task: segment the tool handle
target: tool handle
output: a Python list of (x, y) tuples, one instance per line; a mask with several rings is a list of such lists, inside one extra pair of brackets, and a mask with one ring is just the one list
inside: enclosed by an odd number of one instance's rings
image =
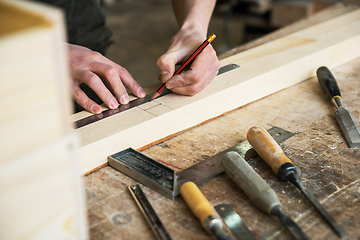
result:
[(278, 144), (264, 128), (258, 126), (254, 126), (248, 130), (247, 134), (247, 138), (249, 142), (260, 156), (263, 160), (267, 162), (275, 173), (275, 174), (279, 174), (279, 167), (281, 170), (281, 166), (286, 166), (286, 163), (289, 163), (289, 165), (293, 166), (291, 161), (284, 153)]
[[(181, 194), (184, 199), (194, 214), (200, 221), (203, 225), (205, 224), (210, 215), (216, 217), (220, 219), (220, 218), (209, 202), (202, 193), (196, 185), (195, 183), (191, 182), (187, 182), (181, 186), (180, 191)], [(208, 228), (208, 225), (203, 227)]]
[(276, 206), (282, 206), (276, 194), (270, 187), (253, 169), (236, 151), (232, 151), (225, 154), (221, 161), (223, 167), (225, 171), (230, 177), (255, 204), (259, 208), (267, 214), (271, 214), (272, 209)]
[(340, 90), (336, 80), (328, 68), (324, 66), (323, 66), (319, 68), (318, 68), (316, 74), (317, 72), (317, 77), (321, 87), (329, 100), (331, 101), (335, 96), (337, 96), (341, 97)]

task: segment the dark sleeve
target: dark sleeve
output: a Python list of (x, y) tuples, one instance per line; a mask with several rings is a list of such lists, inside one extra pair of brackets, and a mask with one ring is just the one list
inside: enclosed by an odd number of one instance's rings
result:
[(69, 43), (84, 46), (92, 50), (97, 51), (105, 55), (106, 49), (108, 47), (112, 33), (106, 26), (106, 16), (102, 11), (99, 5), (93, 0), (37, 0), (37, 1), (49, 4), (60, 8), (64, 11), (66, 18), (66, 24), (68, 41)]

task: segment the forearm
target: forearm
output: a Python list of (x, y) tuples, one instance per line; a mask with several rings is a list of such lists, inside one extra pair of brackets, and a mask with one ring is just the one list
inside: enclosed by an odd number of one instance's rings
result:
[(198, 29), (206, 36), (210, 19), (216, 2), (216, 0), (172, 0), (172, 4), (175, 15), (180, 28), (181, 29), (194, 28)]

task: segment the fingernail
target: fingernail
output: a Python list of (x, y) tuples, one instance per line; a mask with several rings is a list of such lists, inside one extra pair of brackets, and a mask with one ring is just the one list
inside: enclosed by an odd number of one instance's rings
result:
[(110, 107), (109, 105), (109, 107), (112, 109), (114, 109), (118, 107), (118, 104), (114, 98), (109, 102)]
[(169, 84), (166, 84), (166, 88), (169, 89), (173, 88), (174, 86), (175, 85), (171, 83), (167, 83)]
[(170, 73), (166, 71), (164, 71), (160, 73), (159, 80), (163, 82), (166, 82), (170, 77)]
[(138, 91), (138, 96), (142, 98), (145, 97), (145, 91), (141, 88), (139, 88)]
[(127, 95), (125, 93), (120, 99), (120, 103), (123, 104), (127, 104), (129, 101), (129, 99)]
[(96, 113), (94, 114), (98, 114), (102, 112), (102, 108), (98, 105), (94, 104), (91, 106), (91, 112)]

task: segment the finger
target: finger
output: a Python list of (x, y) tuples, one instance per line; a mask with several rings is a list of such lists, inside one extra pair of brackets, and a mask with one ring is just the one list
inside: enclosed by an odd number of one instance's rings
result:
[(98, 62), (94, 62), (89, 66), (89, 70), (101, 77), (103, 81), (105, 81), (106, 82), (102, 84), (108, 85), (108, 89), (110, 89), (120, 102), (122, 104), (126, 104), (129, 102), (129, 98), (124, 85), (122, 83), (120, 77), (116, 68), (110, 65), (103, 63)]
[(175, 71), (175, 65), (177, 64), (178, 60), (175, 53), (173, 52), (169, 53), (167, 53), (161, 56), (157, 61), (157, 65), (159, 69), (160, 73), (159, 77), (158, 78), (160, 81), (164, 83), (170, 79), (173, 75)]
[(73, 85), (72, 92), (72, 96), (75, 102), (76, 102), (86, 110), (92, 113), (97, 114), (98, 114), (102, 112), (102, 108), (88, 97), (81, 89), (78, 85), (74, 83)]
[(106, 58), (102, 60), (105, 64), (96, 66), (97, 70), (97, 73), (102, 75), (107, 81), (110, 85), (116, 97), (119, 99), (120, 103), (125, 104), (129, 101), (128, 95), (124, 86), (128, 87), (131, 92), (136, 96), (140, 98), (145, 97), (145, 92), (141, 86), (135, 81), (131, 75), (126, 69)]
[(120, 78), (123, 83), (130, 91), (132, 93), (136, 96), (140, 98), (146, 97), (145, 96), (145, 92), (141, 86), (136, 82), (128, 71), (124, 68), (120, 66), (118, 66), (118, 70)]
[(117, 108), (119, 104), (115, 98), (104, 84), (98, 75), (88, 70), (81, 70), (83, 71), (78, 71), (73, 74), (74, 78), (79, 81), (86, 84), (89, 87), (97, 94), (100, 98), (109, 108), (113, 109)]

